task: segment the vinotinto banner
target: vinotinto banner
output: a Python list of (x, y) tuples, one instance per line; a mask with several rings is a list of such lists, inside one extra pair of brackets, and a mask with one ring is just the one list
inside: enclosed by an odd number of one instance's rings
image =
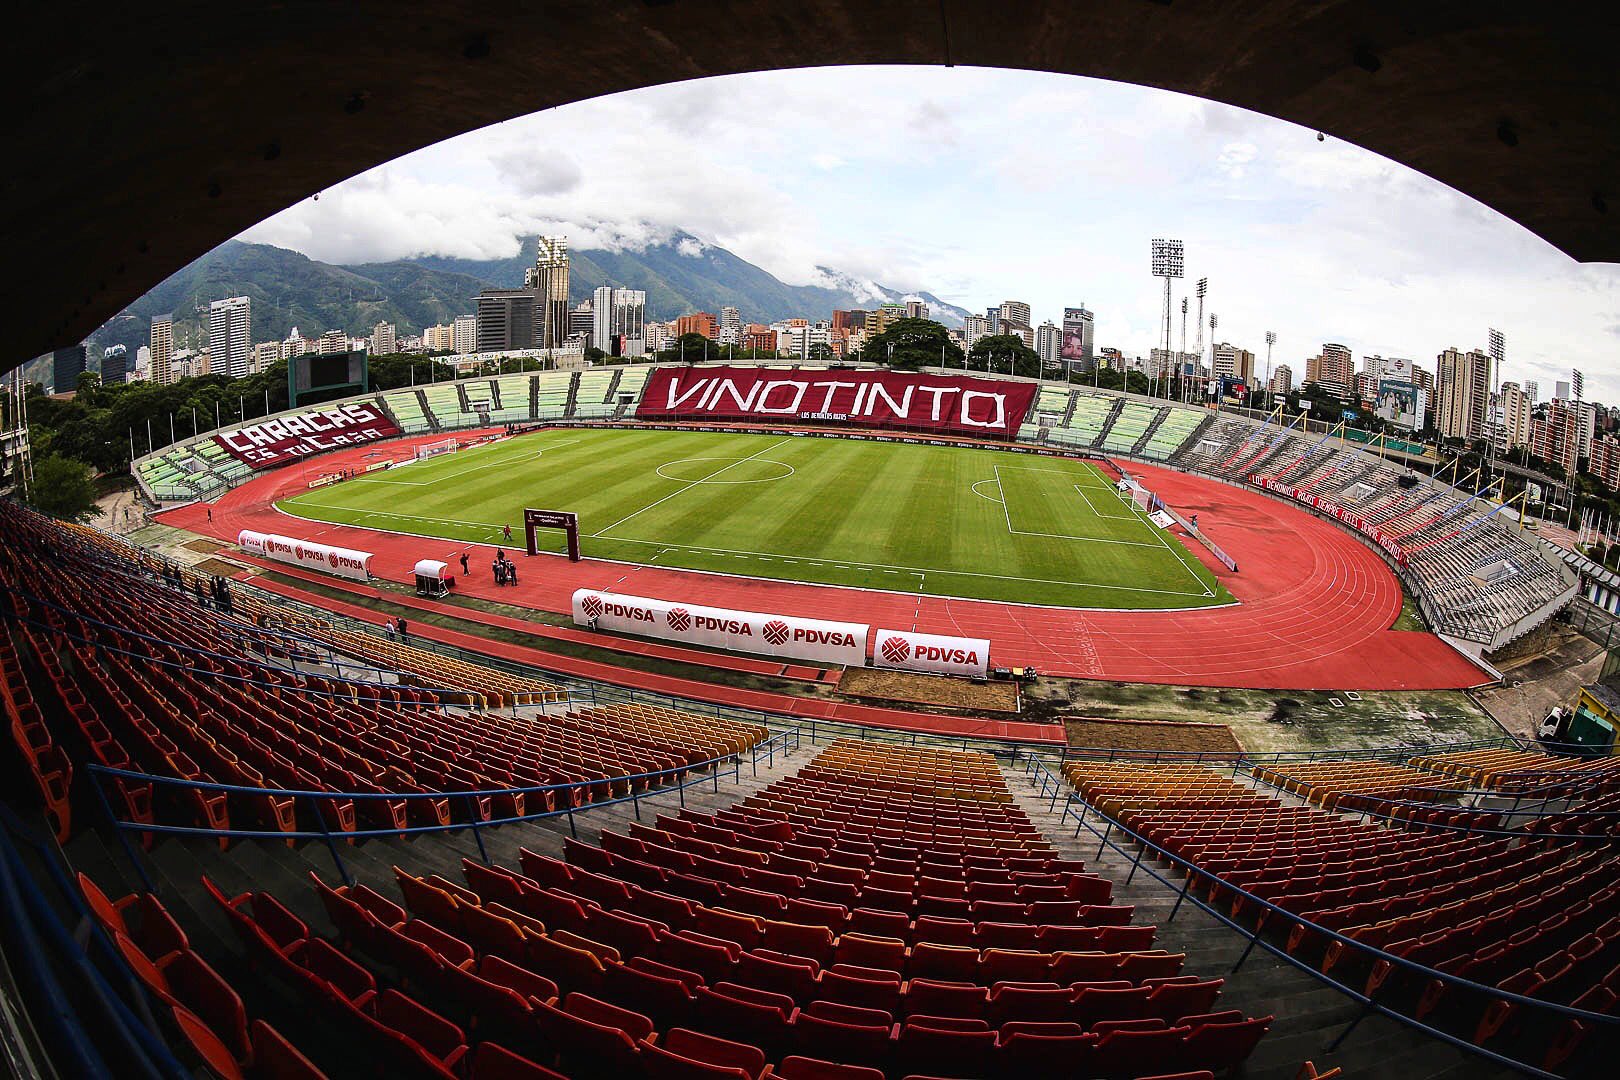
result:
[(841, 370), (813, 371), (719, 366), (715, 367), (667, 367), (654, 370), (636, 412), (638, 418), (724, 419), (763, 422), (827, 422), (928, 431), (979, 437), (1013, 438), (1032, 404), (1038, 386), (1034, 383), (905, 372)]

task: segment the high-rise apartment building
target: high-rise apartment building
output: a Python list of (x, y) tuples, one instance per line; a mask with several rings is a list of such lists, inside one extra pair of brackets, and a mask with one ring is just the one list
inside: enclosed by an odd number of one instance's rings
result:
[(1323, 345), (1320, 355), (1307, 359), (1306, 381), (1315, 383), (1326, 391), (1341, 396), (1349, 395), (1354, 385), (1354, 364), (1351, 350), (1340, 344), (1328, 343)]
[(739, 309), (733, 306), (723, 306), (720, 315), (719, 341), (723, 344), (738, 345), (741, 341), (742, 326)]
[(1539, 394), (1539, 385), (1537, 381), (1533, 380), (1526, 380), (1523, 385), (1524, 391), (1533, 405), (1537, 402)]
[(676, 321), (676, 338), (693, 332), (713, 341), (718, 335), (719, 326), (714, 314), (707, 312), (698, 312), (681, 316)]
[(1218, 378), (1224, 377), (1236, 379), (1249, 386), (1254, 382), (1255, 356), (1253, 352), (1225, 342), (1214, 346), (1212, 360), (1212, 376)]
[(276, 341), (258, 343), (254, 346), (252, 367), (255, 372), (262, 372), (267, 370), (282, 358), (282, 350), (281, 343)]
[(439, 324), (423, 328), (423, 348), (430, 352), (436, 352), (454, 349), (453, 333), (453, 326), (448, 324)]
[(211, 372), (237, 378), (249, 374), (252, 360), (251, 319), (251, 301), (246, 295), (211, 302), (208, 313), (208, 344)]
[(992, 331), (990, 320), (985, 316), (971, 314), (964, 317), (964, 325), (962, 331), (962, 340), (969, 349), (979, 340), (990, 335)]
[(773, 355), (776, 348), (776, 333), (769, 325), (757, 324), (746, 324), (741, 331), (741, 346), (753, 356), (761, 352)]
[(1570, 476), (1574, 475), (1580, 460), (1592, 456), (1596, 411), (1592, 403), (1556, 398), (1548, 404), (1545, 415), (1532, 417), (1529, 451), (1537, 457), (1561, 466)]
[(371, 339), (370, 354), (375, 355), (389, 355), (398, 352), (396, 328), (393, 324), (386, 322), (381, 322), (374, 327)]
[(930, 315), (930, 310), (928, 305), (920, 299), (909, 299), (904, 301), (905, 318), (916, 318), (927, 319)]
[[(641, 356), (646, 350), (645, 291), (601, 286), (593, 292), (593, 311), (592, 346), (612, 355), (621, 356)], [(722, 309), (736, 316), (737, 308)]]
[(869, 338), (883, 332), (892, 324), (905, 316), (905, 309), (903, 305), (896, 303), (885, 303), (867, 314), (865, 326)]
[(548, 349), (561, 347), (571, 335), (569, 320), (570, 270), (567, 237), (542, 237), (538, 239), (537, 263), (525, 273), (525, 288), (535, 291), (539, 347)]
[(1287, 394), (1293, 390), (1293, 373), (1290, 365), (1284, 363), (1276, 366), (1272, 374), (1269, 389), (1273, 394)]
[(1031, 308), (1028, 303), (1014, 300), (1004, 300), (1000, 306), (998, 313), (1000, 319), (1015, 324), (1025, 326), (1030, 325), (1031, 319)]
[(1063, 329), (1048, 320), (1035, 329), (1035, 350), (1040, 358), (1043, 369), (1061, 367), (1061, 349), (1063, 338)]
[(868, 312), (862, 309), (852, 309), (848, 310), (833, 310), (832, 315), (832, 327), (836, 330), (845, 330), (850, 331), (865, 330)]
[(149, 371), (149, 381), (159, 385), (169, 385), (174, 379), (172, 363), (174, 349), (172, 313), (152, 317), (149, 339), (150, 356)]
[(1516, 447), (1525, 446), (1529, 444), (1532, 413), (1532, 402), (1529, 396), (1516, 382), (1504, 382), (1498, 397), (1499, 420), (1495, 433), (1495, 444), (1498, 450), (1505, 451)]
[(1489, 403), (1490, 356), (1478, 349), (1465, 353), (1453, 346), (1437, 356), (1435, 426), (1443, 437), (1471, 440), (1483, 437), (1487, 431)]
[(452, 325), (452, 347), (454, 352), (458, 354), (472, 353), (477, 351), (477, 320), (475, 314), (456, 315)]

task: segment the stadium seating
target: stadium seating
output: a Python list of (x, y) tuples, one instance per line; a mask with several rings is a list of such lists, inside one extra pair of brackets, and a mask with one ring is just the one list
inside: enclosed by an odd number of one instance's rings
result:
[[(158, 576), (157, 561), (87, 529), (60, 526), (19, 510), (0, 523), (0, 575), (17, 585), (3, 598), (8, 621), (0, 631), (0, 697), (60, 836), (71, 831), (70, 785), (74, 759), (151, 775), (231, 785), (334, 793), (332, 798), (306, 800), (174, 787), (125, 777), (106, 784), (107, 795), (125, 821), (284, 832), (399, 828), (545, 812), (647, 789), (649, 772), (677, 780), (692, 766), (750, 748), (768, 735), (763, 727), (643, 705), (544, 713), (524, 703), (560, 703), (563, 689), (290, 615), (280, 619), (266, 603), (249, 604), (247, 617), (206, 604), (202, 580), (181, 570)], [(377, 664), (374, 680), (346, 681), (339, 658), (349, 665)], [(500, 794), (501, 789), (577, 785), (562, 791)], [(494, 795), (448, 800), (442, 793), (493, 789)], [(505, 715), (478, 711), (488, 701), (513, 710)], [(440, 689), (460, 682), (468, 692)]]
[[(345, 1053), (375, 1059), (385, 1071), (430, 1076), (565, 1076), (893, 1078), (1210, 1076), (1241, 1064), (1272, 1021), (1216, 1008), (1223, 981), (1182, 973), (1183, 957), (1151, 949), (1152, 929), (1111, 916), (1104, 880), (1059, 857), (1016, 805), (989, 755), (835, 742), (797, 773), (724, 810), (681, 810), (623, 834), (604, 831), (600, 846), (568, 840), (561, 859), (523, 851), (520, 869), (463, 860), (464, 883), (396, 868), (387, 887), (312, 881), (329, 926), (305, 923), (267, 891), (227, 895), (205, 876), (203, 885), (240, 948), (204, 959), (154, 897), (137, 894), (113, 902), (83, 878), (85, 895), (139, 980), (193, 1014), (178, 1030), (222, 1076), (253, 1067), (261, 1054), (311, 1065)], [(290, 1041), (244, 1009), (239, 987), (215, 973), (245, 965), (275, 981), (302, 1008), (274, 1019)]]
[(433, 423), (424, 410), (422, 395), (417, 388), (409, 387), (391, 391), (380, 396), (380, 401), (393, 417), (404, 434), (419, 434), (434, 430)]
[[(1539, 774), (1587, 810), (1617, 805), (1614, 762), (1591, 763), (1509, 751), (1483, 750), (1389, 762), (1300, 763), (1253, 769), (1255, 776), (1310, 801), (1307, 806), (1255, 790), (1225, 772), (1206, 767), (1070, 762), (1064, 774), (1090, 804), (1210, 876), (1189, 875), (1192, 891), (1228, 907), (1231, 916), (1280, 933), (1289, 952), (1314, 961), (1341, 981), (1361, 977), (1366, 993), (1401, 1002), (1419, 1020), (1453, 1022), (1484, 1044), (1525, 1018), (1518, 1004), (1458, 990), (1444, 977), (1414, 974), (1393, 958), (1551, 1003), (1615, 1011), (1609, 981), (1620, 982), (1620, 857), (1611, 844), (1592, 846), (1561, 839), (1614, 828), (1574, 812), (1538, 822), (1517, 841), (1504, 831), (1511, 823), (1502, 810), (1456, 806), (1467, 784), (1505, 784), (1506, 791)], [(1398, 824), (1339, 816), (1321, 808), (1374, 808), (1407, 796), (1436, 803), (1430, 813), (1406, 813)], [(1548, 1060), (1573, 1054), (1586, 1029), (1561, 1022)], [(1383, 953), (1371, 953), (1320, 932), (1325, 929)]]
[(532, 402), (534, 375), (519, 373), (499, 376), (493, 380), (494, 392), (497, 400), (489, 415), (490, 423), (524, 423), (533, 419)]
[(1102, 449), (1109, 452), (1124, 453), (1132, 452), (1137, 444), (1147, 432), (1149, 427), (1161, 412), (1161, 408), (1128, 401), (1123, 403), (1103, 439)]

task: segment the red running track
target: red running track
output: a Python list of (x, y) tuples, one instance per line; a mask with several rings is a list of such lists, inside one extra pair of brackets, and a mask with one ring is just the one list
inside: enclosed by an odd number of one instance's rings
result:
[[(1297, 690), (1458, 689), (1488, 681), (1481, 670), (1433, 634), (1390, 630), (1401, 609), (1400, 583), (1383, 560), (1341, 528), (1265, 494), (1174, 471), (1133, 463), (1131, 471), (1179, 512), (1198, 514), (1205, 531), (1237, 561), (1240, 573), (1227, 572), (1198, 544), (1187, 545), (1239, 601), (1235, 606), (1187, 611), (1100, 611), (1022, 606), (741, 578), (588, 559), (576, 564), (549, 555), (526, 561), (520, 584), (498, 589), (479, 572), (492, 558), (493, 546), (472, 545), (475, 573), (456, 587), (463, 594), (555, 612), (568, 612), (574, 589), (589, 588), (720, 606), (835, 619), (990, 639), (998, 665), (1030, 665), (1055, 676), (1215, 687)], [(240, 529), (267, 531), (374, 552), (373, 575), (407, 582), (418, 558), (452, 559), (469, 545), (361, 528), (304, 521), (275, 509), (273, 501), (303, 491), (313, 475), (406, 454), (424, 438), (343, 450), (254, 478), (220, 498), (209, 521), (204, 503), (158, 514), (165, 523), (233, 542)]]

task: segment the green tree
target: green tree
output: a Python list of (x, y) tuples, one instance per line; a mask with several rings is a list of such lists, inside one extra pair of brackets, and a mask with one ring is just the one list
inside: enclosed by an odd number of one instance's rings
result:
[(896, 368), (912, 370), (930, 366), (961, 367), (964, 362), (962, 350), (950, 341), (947, 329), (941, 324), (932, 320), (917, 318), (901, 318), (892, 323), (881, 333), (871, 338), (861, 350), (861, 359), (890, 365)]
[(657, 360), (661, 362), (677, 362), (694, 363), (718, 360), (722, 356), (721, 347), (701, 334), (690, 332), (680, 336), (676, 341), (668, 343), (665, 348), (657, 353)]
[(28, 490), (29, 504), (41, 512), (61, 520), (82, 523), (93, 517), (96, 511), (96, 494), (90, 468), (85, 462), (56, 454), (52, 454), (36, 460), (33, 471), (33, 481)]
[(971, 346), (968, 356), (968, 367), (1003, 372), (1010, 370), (1012, 374), (1029, 378), (1040, 378), (1042, 374), (1039, 355), (1025, 344), (1021, 337), (1014, 335), (994, 335), (981, 338)]
[(604, 350), (593, 346), (585, 349), (583, 355), (584, 362), (590, 366), (601, 364), (609, 358), (609, 354)]
[(814, 363), (831, 363), (836, 359), (836, 355), (829, 344), (822, 342), (815, 342), (808, 349), (808, 361)]

